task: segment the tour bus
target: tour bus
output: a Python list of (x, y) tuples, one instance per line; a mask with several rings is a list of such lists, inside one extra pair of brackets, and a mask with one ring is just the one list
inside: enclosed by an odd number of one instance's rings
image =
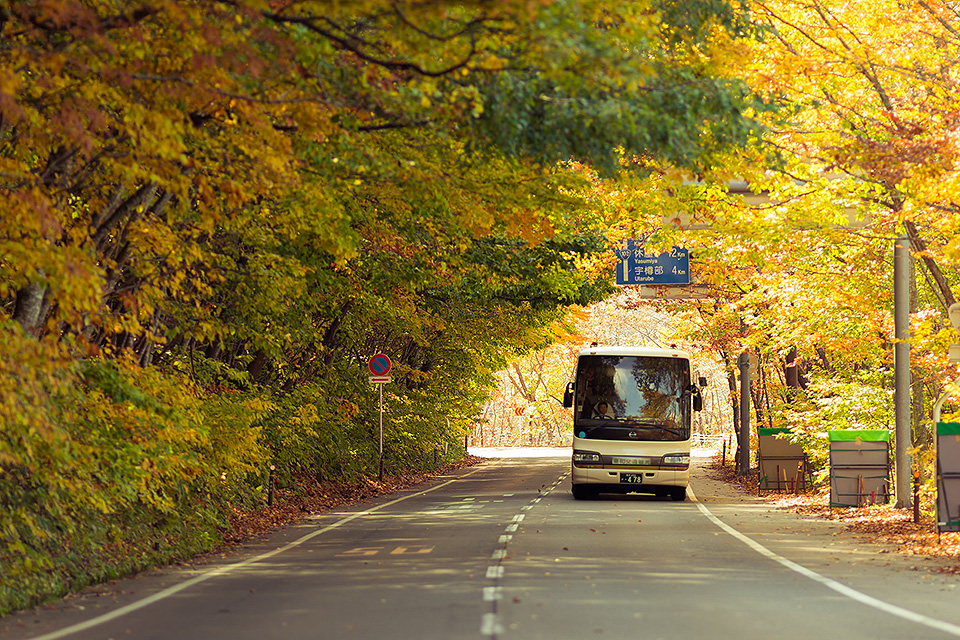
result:
[(706, 384), (705, 377), (692, 384), (690, 355), (680, 350), (609, 346), (585, 348), (578, 355), (574, 381), (567, 385), (563, 406), (574, 408), (574, 433), (572, 463), (572, 494), (577, 499), (591, 499), (602, 493), (650, 493), (680, 501), (685, 499), (689, 475), (691, 424), (692, 411), (701, 411), (703, 403), (700, 388)]

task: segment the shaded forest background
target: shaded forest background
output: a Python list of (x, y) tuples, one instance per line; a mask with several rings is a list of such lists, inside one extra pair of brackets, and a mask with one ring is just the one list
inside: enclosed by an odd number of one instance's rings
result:
[(534, 446), (539, 447), (569, 447), (573, 441), (571, 410), (562, 406), (563, 393), (567, 383), (573, 379), (577, 353), (592, 344), (676, 348), (688, 351), (692, 356), (695, 377), (707, 377), (708, 387), (703, 390), (704, 409), (693, 414), (694, 445), (713, 446), (733, 434), (734, 428), (731, 397), (727, 382), (727, 372), (716, 351), (702, 349), (700, 344), (686, 342), (682, 334), (683, 324), (676, 313), (667, 306), (641, 297), (637, 287), (627, 287), (601, 302), (569, 312), (568, 319), (576, 332), (558, 335), (552, 344), (515, 360), (496, 374), (497, 382), (470, 433), (469, 446), (482, 447)]
[[(394, 359), (394, 382), (385, 394), (387, 468), (424, 470), (457, 458), (501, 371), (552, 342), (575, 342), (577, 313), (613, 294), (613, 249), (623, 238), (644, 236), (651, 250), (682, 244), (694, 253), (694, 275), (709, 293), (695, 302), (660, 303), (675, 319), (675, 339), (710, 354), (730, 373), (741, 350), (755, 350), (768, 377), (758, 422), (778, 421), (816, 451), (819, 433), (830, 425), (875, 427), (891, 424), (892, 313), (891, 256), (894, 237), (906, 235), (913, 250), (914, 458), (929, 487), (932, 463), (927, 408), (958, 372), (945, 355), (955, 337), (945, 321), (960, 260), (960, 195), (957, 13), (949, 2), (648, 0), (610, 4), (599, 1), (370, 2), (27, 0), (0, 3), (0, 570), (0, 614), (108, 577), (211, 549), (221, 541), (233, 511), (258, 509), (276, 483), (354, 481), (377, 476), (376, 390), (367, 382), (366, 361), (380, 351)], [(791, 367), (800, 369), (800, 390), (786, 391), (775, 381)]]

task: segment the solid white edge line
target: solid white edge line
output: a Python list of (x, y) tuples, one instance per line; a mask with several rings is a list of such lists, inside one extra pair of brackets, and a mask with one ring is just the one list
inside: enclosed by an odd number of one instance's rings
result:
[(322, 534), (339, 527), (361, 517), (411, 498), (432, 492), (467, 477), (481, 469), (477, 468), (461, 476), (425, 490), (416, 492), (363, 511), (355, 513), (338, 521), (303, 536), (274, 550), (243, 561), (210, 570), (183, 582), (167, 588), (147, 597), (86, 621), (52, 632), (30, 638), (29, 640), (53, 640), (97, 626), (113, 620), (166, 598), (194, 585), (215, 577), (225, 575), (235, 570), (272, 557), (296, 547)]
[(870, 596), (807, 568), (777, 554), (720, 520), (702, 503), (697, 500), (692, 488), (688, 486), (688, 491), (691, 499), (705, 516), (718, 527), (764, 556), (799, 574), (804, 576), (844, 596), (863, 604), (914, 623), (923, 625), (955, 636), (960, 637), (960, 626), (915, 612)]

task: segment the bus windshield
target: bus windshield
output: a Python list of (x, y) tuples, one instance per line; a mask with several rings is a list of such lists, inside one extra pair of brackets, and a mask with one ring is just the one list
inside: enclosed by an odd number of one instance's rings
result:
[(627, 355), (584, 355), (579, 358), (575, 387), (576, 391), (574, 425), (576, 435), (581, 438), (612, 440), (689, 440), (690, 434), (692, 388), (690, 384), (689, 360), (681, 358)]

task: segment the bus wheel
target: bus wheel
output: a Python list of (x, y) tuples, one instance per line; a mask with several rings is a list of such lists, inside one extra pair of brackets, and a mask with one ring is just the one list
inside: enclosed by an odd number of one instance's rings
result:
[(670, 496), (673, 501), (684, 501), (686, 498), (686, 487), (673, 487), (670, 491)]
[(599, 494), (593, 489), (581, 484), (572, 484), (572, 493), (574, 498), (578, 500), (586, 500), (595, 498)]

